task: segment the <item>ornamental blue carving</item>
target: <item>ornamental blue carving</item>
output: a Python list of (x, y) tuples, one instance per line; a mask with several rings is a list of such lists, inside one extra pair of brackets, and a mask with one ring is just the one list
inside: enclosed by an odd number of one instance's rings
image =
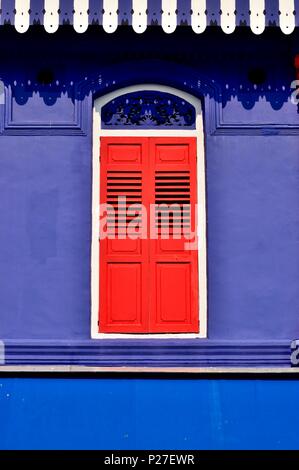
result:
[(112, 100), (103, 106), (101, 114), (102, 127), (107, 129), (115, 127), (122, 129), (130, 127), (143, 128), (151, 128), (164, 127), (177, 129), (182, 128), (195, 129), (195, 117), (196, 115), (194, 106), (185, 100), (174, 95), (167, 93), (155, 91), (140, 91), (122, 95)]

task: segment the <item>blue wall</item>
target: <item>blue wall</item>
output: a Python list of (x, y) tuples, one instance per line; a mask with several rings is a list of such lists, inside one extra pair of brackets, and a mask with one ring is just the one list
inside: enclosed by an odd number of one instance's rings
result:
[(297, 404), (299, 393), (299, 380), (275, 379), (203, 379), (119, 378), (13, 378), (1, 377), (0, 382), (0, 449), (299, 449), (298, 427), (299, 411)]
[[(63, 27), (54, 35), (48, 35), (42, 29), (34, 28), (24, 35), (17, 34), (12, 27), (0, 30), (0, 77), (7, 87), (6, 106), (0, 105), (0, 339), (12, 345), (6, 363), (96, 363), (102, 351), (102, 363), (109, 364), (114, 360), (125, 361), (122, 343), (117, 354), (107, 343), (90, 340), (91, 134), (92, 99), (121, 86), (152, 81), (180, 88), (199, 97), (204, 105), (208, 224), (208, 340), (198, 341), (204, 351), (198, 354), (194, 343), (179, 343), (172, 359), (158, 342), (148, 348), (146, 361), (141, 345), (126, 347), (126, 362), (132, 365), (139, 350), (141, 365), (158, 365), (164, 357), (164, 365), (199, 364), (205, 354), (205, 344), (212, 344), (209, 364), (229, 364), (222, 340), (230, 342), (231, 365), (247, 365), (242, 347), (253, 340), (261, 346), (252, 352), (254, 365), (269, 365), (272, 344), (278, 347), (271, 365), (289, 365), (289, 342), (299, 336), (299, 262), (298, 251), (299, 229), (299, 195), (298, 108), (290, 103), (290, 83), (295, 77), (293, 59), (298, 50), (298, 32), (288, 37), (275, 29), (255, 38), (247, 28), (228, 36), (215, 27), (198, 37), (185, 27), (171, 36), (151, 28), (141, 36), (120, 29), (112, 36), (103, 34), (100, 28), (91, 28), (83, 36)], [(116, 378), (32, 378), (3, 376), (0, 380), (0, 449), (53, 448), (175, 448), (179, 449), (298, 448), (299, 440), (297, 431), (299, 384), (297, 380), (192, 379)], [(256, 87), (248, 81), (248, 70), (260, 66), (266, 70), (266, 82)], [(51, 86), (36, 83), (40, 68), (53, 70), (55, 79)], [(223, 113), (215, 129), (211, 129), (212, 110)], [(78, 95), (77, 85), (87, 83)], [(46, 353), (37, 347), (48, 343)], [(280, 351), (280, 340), (286, 347)]]
[[(246, 27), (227, 37), (218, 27), (198, 36), (184, 27), (172, 36), (151, 28), (138, 37), (131, 29), (121, 29), (112, 36), (104, 34), (100, 28), (92, 28), (84, 35), (75, 34), (72, 28), (61, 28), (54, 36), (36, 28), (21, 36), (12, 29), (3, 29), (0, 33), (0, 51), (2, 55), (0, 74), (7, 88), (6, 105), (0, 107), (0, 209), (1, 219), (0, 242), (0, 337), (7, 343), (20, 344), (24, 341), (36, 341), (40, 344), (75, 341), (101, 348), (101, 341), (90, 340), (90, 292), (92, 104), (94, 98), (111, 90), (134, 83), (155, 82), (178, 87), (195, 95), (203, 101), (205, 130), (208, 234), (208, 342), (225, 340), (241, 344), (248, 342), (279, 344), (282, 340), (286, 348), (284, 363), (289, 365), (288, 344), (299, 335), (299, 260), (298, 253), (299, 223), (298, 206), (299, 196), (298, 109), (290, 101), (290, 83), (295, 79), (294, 58), (297, 52), (298, 32), (288, 37), (275, 28), (256, 38)], [(265, 72), (265, 82), (256, 86), (248, 80), (249, 70), (262, 66)], [(51, 69), (54, 79), (51, 84), (38, 83), (39, 69)], [(21, 349), (11, 361), (18, 362), (23, 354)], [(36, 361), (47, 361), (42, 352)]]

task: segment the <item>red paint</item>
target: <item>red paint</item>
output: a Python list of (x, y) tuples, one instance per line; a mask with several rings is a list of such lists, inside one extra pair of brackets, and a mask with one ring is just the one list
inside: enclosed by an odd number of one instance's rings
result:
[[(120, 239), (104, 239), (100, 241), (100, 299), (99, 332), (122, 333), (183, 333), (199, 331), (198, 299), (198, 250), (185, 249), (185, 244), (189, 241), (183, 232), (178, 238), (174, 238), (173, 232), (180, 226), (184, 226), (186, 231), (195, 233), (196, 175), (196, 138), (152, 138), (106, 137), (101, 139), (101, 157), (100, 202), (116, 206), (117, 196), (126, 195), (128, 205), (142, 203), (147, 210), (141, 219), (143, 229), (148, 229), (144, 238), (129, 239), (122, 231), (126, 229), (131, 219), (122, 217), (125, 211), (121, 206), (117, 208), (116, 227), (116, 234), (124, 236)], [(186, 210), (180, 222), (170, 218), (170, 239), (163, 239), (161, 232), (167, 220), (164, 213), (154, 216), (154, 223), (157, 227), (157, 239), (150, 239), (150, 205), (163, 203), (174, 204), (180, 212), (183, 203)]]

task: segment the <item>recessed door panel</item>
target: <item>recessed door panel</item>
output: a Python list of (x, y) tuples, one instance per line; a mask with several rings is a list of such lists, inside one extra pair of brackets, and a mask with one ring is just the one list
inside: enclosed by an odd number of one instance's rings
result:
[(190, 263), (177, 263), (157, 263), (156, 268), (156, 293), (157, 315), (156, 321), (160, 326), (164, 325), (167, 329), (167, 323), (172, 322), (179, 323), (190, 323), (190, 306), (191, 276)]
[(141, 324), (141, 269), (141, 263), (109, 263), (108, 265), (107, 302), (107, 311), (108, 309), (107, 323), (111, 325), (116, 323), (120, 326), (127, 323), (132, 324)]

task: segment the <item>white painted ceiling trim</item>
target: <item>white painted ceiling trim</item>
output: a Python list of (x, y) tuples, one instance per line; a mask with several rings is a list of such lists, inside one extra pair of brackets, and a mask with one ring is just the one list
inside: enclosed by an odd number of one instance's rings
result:
[(45, 30), (49, 33), (53, 33), (57, 31), (59, 26), (59, 0), (44, 0), (44, 11), (45, 9), (44, 18), (44, 26)]
[(89, 23), (89, 18), (88, 14), (89, 6), (89, 0), (74, 0), (74, 10), (73, 25), (76, 32), (81, 33), (85, 32), (87, 30)]
[(132, 0), (132, 7), (133, 11), (132, 16), (132, 26), (135, 32), (139, 33), (143, 33), (146, 30), (147, 26), (147, 0)]
[(236, 17), (235, 13), (236, 9), (236, 1), (234, 0), (221, 0), (221, 27), (224, 32), (228, 34), (230, 34), (235, 30), (236, 24)]
[(191, 0), (191, 24), (192, 28), (195, 33), (200, 33), (204, 32), (207, 26), (206, 6), (206, 0)]
[(177, 0), (162, 0), (162, 26), (163, 30), (167, 33), (171, 33), (175, 31), (177, 24), (177, 16), (176, 12), (177, 8)]
[(108, 33), (112, 33), (115, 32), (118, 26), (118, 0), (103, 0), (103, 23), (102, 21), (104, 31)]
[(16, 0), (15, 3), (15, 27), (17, 31), (17, 32), (22, 33), (26, 32), (28, 29), (30, 25), (30, 0)]
[(256, 35), (262, 34), (265, 28), (266, 20), (264, 12), (265, 10), (265, 1), (263, 0), (250, 0), (250, 26), (253, 33), (258, 34)]
[[(190, 14), (188, 21), (195, 33), (202, 33), (206, 30), (211, 13), (209, 0), (186, 0), (186, 15)], [(239, 0), (219, 0), (219, 9), (214, 5), (216, 22), (220, 21), (221, 28), (227, 34), (233, 33), (236, 28), (238, 9), (240, 5)], [(251, 30), (256, 35), (262, 34), (266, 26), (266, 8), (271, 8), (265, 0), (247, 0), (247, 11)], [(285, 34), (291, 34), (296, 26), (295, 0), (279, 0), (275, 16), (278, 20), (281, 31)], [(160, 0), (161, 7), (157, 14), (163, 30), (167, 33), (174, 33), (178, 24), (178, 11), (179, 5), (177, 0)], [(150, 0), (131, 0), (132, 26), (135, 33), (143, 33), (148, 28), (148, 12), (151, 7)], [(122, 20), (119, 16), (120, 0), (103, 0), (103, 10), (102, 25), (105, 32), (114, 33)], [(31, 8), (34, 12), (34, 0), (15, 0), (12, 4), (15, 8), (14, 24), (17, 31), (23, 33), (29, 29)], [(60, 19), (60, 0), (44, 0), (44, 11), (43, 22), (45, 30), (51, 34), (58, 30)], [(73, 25), (76, 32), (83, 33), (88, 29), (90, 0), (73, 0)]]
[(290, 34), (294, 31), (295, 27), (295, 1), (293, 0), (279, 0), (280, 20), (280, 27), (283, 33), (286, 34)]

